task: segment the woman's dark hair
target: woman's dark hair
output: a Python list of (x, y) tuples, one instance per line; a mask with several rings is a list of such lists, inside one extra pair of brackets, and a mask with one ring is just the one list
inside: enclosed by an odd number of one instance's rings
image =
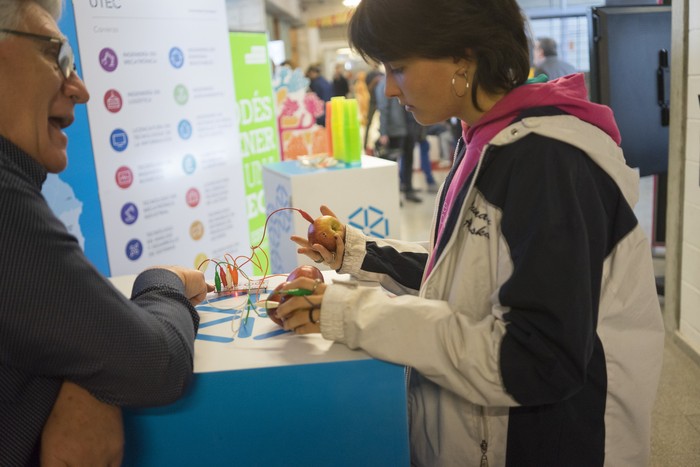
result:
[(477, 70), (472, 80), (472, 101), (477, 109), (476, 90), (481, 86), (486, 92), (493, 93), (508, 91), (525, 82), (529, 74), (529, 44), (525, 18), (516, 0), (362, 0), (350, 20), (348, 28), (349, 43), (366, 61), (387, 62), (416, 57), (434, 59), (451, 57), (457, 59), (467, 57), (466, 49), (470, 49), (478, 63)]

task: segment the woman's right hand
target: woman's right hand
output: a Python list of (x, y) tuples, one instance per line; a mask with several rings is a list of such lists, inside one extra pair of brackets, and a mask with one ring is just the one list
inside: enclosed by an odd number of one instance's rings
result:
[[(331, 252), (323, 246), (319, 244), (311, 244), (306, 237), (298, 236), (294, 235), (290, 239), (299, 245), (297, 252), (305, 255), (317, 263), (324, 263), (333, 269), (337, 270), (341, 268), (343, 261), (345, 248), (344, 244), (345, 238), (346, 226), (343, 224), (341, 232), (335, 236), (336, 246), (336, 252)], [(334, 212), (325, 205), (321, 205), (320, 210), (322, 215), (328, 215), (337, 218)]]

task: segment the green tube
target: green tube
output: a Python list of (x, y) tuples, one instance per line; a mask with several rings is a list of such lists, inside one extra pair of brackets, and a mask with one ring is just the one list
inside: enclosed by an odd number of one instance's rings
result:
[(357, 167), (361, 166), (361, 158), (362, 152), (358, 104), (356, 99), (346, 99), (345, 104), (345, 119), (344, 123), (345, 147), (345, 162), (347, 166), (353, 167)]

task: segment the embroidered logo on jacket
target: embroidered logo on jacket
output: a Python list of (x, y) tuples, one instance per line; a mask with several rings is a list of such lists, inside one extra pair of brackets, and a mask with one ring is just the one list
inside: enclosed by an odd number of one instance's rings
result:
[(474, 235), (489, 238), (489, 228), (491, 221), (487, 213), (479, 211), (478, 208), (472, 205), (469, 209), (470, 214), (464, 224), (470, 233)]

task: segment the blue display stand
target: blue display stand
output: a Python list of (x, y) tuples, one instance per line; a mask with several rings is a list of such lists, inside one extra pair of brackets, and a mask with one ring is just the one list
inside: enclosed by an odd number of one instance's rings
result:
[(409, 466), (406, 404), (403, 368), (374, 360), (356, 361), (198, 374), (188, 395), (176, 404), (163, 408), (125, 412), (126, 449), (125, 466), (368, 466)]
[[(124, 411), (125, 436), (126, 440), (124, 466), (335, 466), (409, 466), (406, 388), (403, 367), (372, 359), (363, 352), (351, 351), (346, 346), (326, 341), (318, 335), (298, 336), (285, 332), (265, 317), (249, 317), (248, 332), (232, 333), (232, 323), (241, 318), (226, 310), (204, 305), (200, 313), (202, 320), (199, 336), (195, 343), (195, 371), (194, 382), (180, 401), (166, 407)], [(120, 290), (130, 291), (131, 277), (112, 279)]]

